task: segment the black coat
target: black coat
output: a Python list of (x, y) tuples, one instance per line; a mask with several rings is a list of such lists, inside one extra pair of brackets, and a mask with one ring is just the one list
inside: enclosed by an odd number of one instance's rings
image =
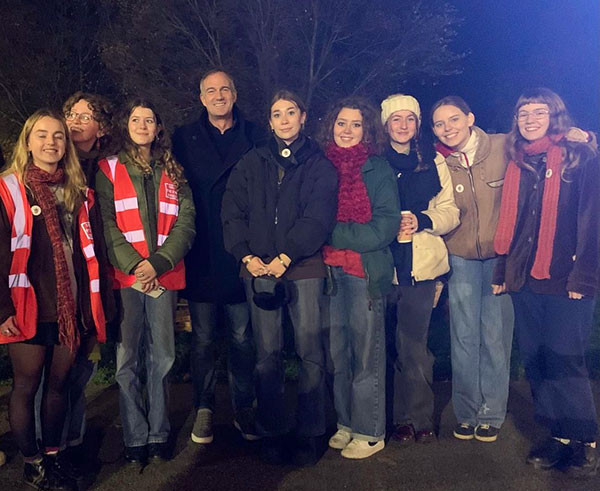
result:
[(225, 250), (220, 216), (222, 200), (227, 180), (233, 167), (247, 151), (251, 149), (259, 139), (264, 138), (265, 132), (254, 124), (245, 120), (238, 110), (234, 108), (235, 125), (229, 130), (236, 133), (224, 158), (220, 155), (210, 133), (208, 117), (206, 112), (195, 122), (180, 128), (173, 134), (173, 152), (179, 163), (183, 166), (192, 191), (196, 210), (196, 236), (194, 244), (185, 259), (187, 288), (181, 294), (191, 301), (218, 303), (237, 303), (245, 300), (244, 290), (239, 278), (239, 266), (236, 260)]
[[(283, 177), (279, 183), (281, 174), (273, 148), (273, 140), (248, 152), (232, 171), (223, 200), (222, 216), (226, 248), (239, 260), (250, 253), (259, 256), (265, 261), (269, 261), (281, 252), (291, 257), (294, 267), (299, 268), (302, 260), (314, 256), (326, 241), (334, 227), (337, 207), (337, 174), (335, 168), (313, 141), (308, 139), (296, 153), (297, 163), (286, 167)], [(287, 273), (292, 274), (293, 267)]]

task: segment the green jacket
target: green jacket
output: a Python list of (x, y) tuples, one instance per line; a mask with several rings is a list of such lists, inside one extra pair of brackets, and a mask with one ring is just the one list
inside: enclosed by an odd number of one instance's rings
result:
[(393, 258), (388, 246), (395, 238), (399, 229), (400, 221), (400, 213), (398, 193), (396, 179), (392, 170), (386, 161), (379, 157), (373, 156), (366, 161), (361, 170), (371, 205), (372, 218), (368, 223), (342, 222), (337, 223), (332, 234), (330, 244), (337, 249), (349, 249), (360, 253), (363, 266), (368, 284), (368, 290), (371, 298), (379, 298), (391, 291), (394, 271), (394, 265)]
[[(179, 211), (177, 220), (162, 246), (157, 251), (156, 232), (157, 215), (149, 216), (148, 209), (148, 201), (142, 170), (130, 161), (126, 153), (122, 152), (118, 155), (119, 162), (124, 163), (136, 191), (141, 220), (143, 224), (147, 244), (150, 255), (147, 259), (152, 265), (159, 276), (174, 268), (177, 263), (184, 258), (191, 247), (195, 236), (195, 211), (190, 189), (187, 184), (181, 185), (178, 192), (179, 206)], [(100, 169), (96, 176), (96, 192), (99, 199), (109, 260), (113, 266), (130, 275), (138, 263), (144, 259), (127, 240), (116, 224), (113, 186), (109, 179)], [(158, 211), (158, 194), (159, 186), (162, 175), (162, 167), (156, 167), (153, 174), (154, 190), (154, 209)]]

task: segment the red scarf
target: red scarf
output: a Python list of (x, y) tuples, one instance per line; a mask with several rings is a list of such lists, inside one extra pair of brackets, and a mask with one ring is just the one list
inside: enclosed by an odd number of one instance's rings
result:
[[(549, 279), (558, 210), (558, 201), (560, 189), (562, 154), (562, 148), (557, 144), (565, 135), (558, 134), (544, 137), (522, 147), (527, 155), (547, 154), (546, 163), (546, 180), (542, 200), (541, 219), (535, 259), (530, 275), (536, 279)], [(499, 220), (496, 231), (494, 243), (495, 251), (499, 254), (507, 254), (510, 249), (516, 224), (519, 192), (521, 168), (512, 160), (508, 165), (504, 182)]]
[[(346, 148), (339, 147), (333, 143), (329, 145), (325, 152), (327, 157), (337, 169), (339, 185), (338, 190), (338, 202), (337, 221), (342, 222), (368, 223), (372, 217), (371, 206), (366, 187), (363, 180), (361, 171), (362, 167), (371, 154), (369, 147), (361, 142), (354, 146)], [(323, 254), (325, 263), (332, 266), (341, 266), (346, 273), (363, 278), (365, 276), (360, 253), (347, 249), (341, 250), (325, 245), (323, 249)]]
[(79, 338), (76, 326), (76, 313), (75, 302), (72, 290), (67, 260), (64, 251), (55, 195), (49, 187), (51, 185), (60, 185), (64, 183), (64, 171), (59, 167), (53, 175), (32, 164), (28, 166), (25, 176), (25, 181), (31, 189), (37, 202), (41, 208), (48, 234), (51, 242), (56, 280), (57, 300), (57, 311), (59, 331), (59, 343), (68, 347), (74, 353), (79, 344)]
[(368, 223), (372, 218), (370, 202), (362, 176), (361, 169), (370, 154), (368, 147), (362, 142), (351, 147), (342, 148), (333, 143), (326, 148), (326, 156), (333, 164), (337, 170), (339, 182), (338, 193), (338, 202), (337, 221), (343, 222)]

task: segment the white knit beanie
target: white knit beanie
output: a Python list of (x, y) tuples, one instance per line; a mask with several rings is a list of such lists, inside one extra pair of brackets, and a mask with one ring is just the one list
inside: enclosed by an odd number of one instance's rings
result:
[(417, 116), (418, 122), (418, 126), (420, 126), (421, 120), (421, 113), (418, 101), (413, 97), (409, 95), (399, 94), (394, 94), (389, 96), (381, 102), (381, 120), (384, 127), (388, 119), (395, 111), (406, 110), (413, 112)]

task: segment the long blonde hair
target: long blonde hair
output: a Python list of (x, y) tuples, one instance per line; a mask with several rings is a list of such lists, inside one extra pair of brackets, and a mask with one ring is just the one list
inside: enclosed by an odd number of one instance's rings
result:
[(44, 108), (36, 111), (26, 121), (15, 145), (10, 163), (2, 172), (0, 176), (15, 173), (27, 188), (28, 184), (25, 177), (27, 168), (34, 163), (28, 149), (28, 141), (34, 125), (43, 117), (49, 117), (60, 122), (65, 134), (65, 154), (59, 163), (59, 167), (63, 167), (65, 175), (64, 190), (66, 208), (72, 213), (81, 203), (86, 189), (86, 179), (79, 162), (75, 148), (69, 136), (68, 129), (61, 114), (53, 110)]

